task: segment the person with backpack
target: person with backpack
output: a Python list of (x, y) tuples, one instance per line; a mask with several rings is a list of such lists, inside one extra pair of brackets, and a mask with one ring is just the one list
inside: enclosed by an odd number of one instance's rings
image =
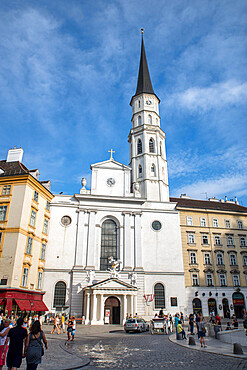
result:
[(41, 326), (39, 320), (35, 320), (31, 328), (30, 333), (28, 336), (25, 344), (24, 355), (26, 358), (27, 366), (27, 370), (36, 370), (38, 366), (41, 362), (41, 359), (44, 353), (44, 348), (42, 342), (43, 341), (45, 345), (46, 349), (48, 349), (48, 346), (46, 337), (44, 333), (41, 329)]

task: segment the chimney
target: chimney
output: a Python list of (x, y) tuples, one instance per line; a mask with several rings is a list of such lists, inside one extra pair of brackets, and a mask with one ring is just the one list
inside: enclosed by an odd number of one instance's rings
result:
[(23, 150), (22, 148), (18, 148), (14, 147), (14, 149), (10, 149), (8, 152), (7, 158), (7, 162), (14, 162), (18, 161), (21, 162), (23, 157)]
[(180, 198), (185, 199), (190, 199), (190, 196), (186, 196), (188, 195), (185, 193), (183, 194), (182, 195), (181, 193)]
[(227, 202), (227, 196), (225, 196), (225, 202)]
[(239, 203), (237, 197), (235, 195), (235, 204), (239, 205)]

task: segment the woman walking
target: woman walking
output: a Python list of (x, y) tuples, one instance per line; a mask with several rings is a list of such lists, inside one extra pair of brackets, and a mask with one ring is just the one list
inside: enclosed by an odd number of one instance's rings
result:
[(41, 358), (43, 354), (43, 350), (44, 352), (42, 341), (44, 342), (46, 349), (48, 349), (48, 346), (45, 334), (44, 333), (41, 329), (40, 321), (36, 320), (33, 324), (31, 328), (30, 333), (27, 338), (27, 340), (25, 344), (24, 355), (26, 356), (27, 366), (26, 370), (36, 370), (38, 366), (41, 362)]
[(4, 352), (3, 351), (5, 342), (7, 338), (7, 335), (10, 329), (9, 325), (11, 320), (7, 319), (3, 321), (3, 328), (0, 333), (0, 370), (2, 370), (4, 365), (5, 365), (5, 360), (7, 352), (7, 348), (8, 348), (7, 346)]
[(67, 330), (68, 340), (69, 341), (71, 340), (71, 336), (73, 329), (73, 317), (71, 316), (68, 322), (68, 326)]
[(198, 335), (200, 340), (201, 346), (202, 347), (208, 347), (205, 344), (205, 340), (206, 332), (205, 323), (206, 323), (204, 319), (205, 318), (201, 316), (200, 319), (200, 321), (198, 325)]

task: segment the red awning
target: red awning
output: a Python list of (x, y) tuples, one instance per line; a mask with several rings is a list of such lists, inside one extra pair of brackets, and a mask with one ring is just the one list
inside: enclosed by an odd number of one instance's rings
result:
[(33, 301), (33, 305), (32, 310), (35, 311), (49, 311), (47, 307), (43, 301)]
[(31, 305), (29, 300), (23, 300), (15, 299), (15, 300), (17, 304), (21, 310), (22, 311), (31, 311)]

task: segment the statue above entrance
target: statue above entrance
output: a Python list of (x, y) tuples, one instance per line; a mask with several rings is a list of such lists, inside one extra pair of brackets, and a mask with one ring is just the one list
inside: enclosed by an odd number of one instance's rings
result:
[(111, 264), (111, 268), (107, 269), (110, 271), (110, 277), (113, 278), (118, 278), (119, 276), (120, 264), (123, 263), (119, 260), (115, 260), (112, 256), (110, 258), (109, 256), (109, 261), (112, 265)]

